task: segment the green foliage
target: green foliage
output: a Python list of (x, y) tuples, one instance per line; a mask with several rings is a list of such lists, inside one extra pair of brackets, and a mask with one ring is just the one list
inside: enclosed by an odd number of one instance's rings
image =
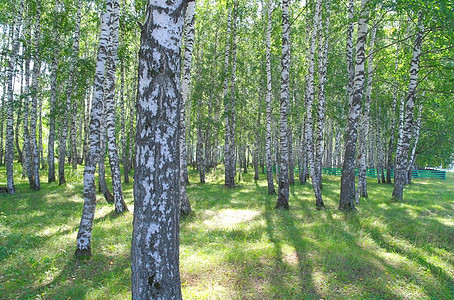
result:
[[(292, 185), (290, 199), (291, 211), (274, 211), (275, 196), (267, 196), (266, 180), (253, 183), (252, 174), (244, 174), (244, 180), (237, 189), (224, 189), (222, 171), (220, 167), (216, 172), (207, 174), (207, 184), (193, 184), (187, 187), (194, 212), (181, 220), (180, 242), (181, 276), (184, 299), (428, 299), (450, 299), (454, 297), (454, 267), (453, 260), (454, 228), (452, 220), (454, 184), (453, 174), (449, 173), (447, 181), (417, 180), (406, 189), (405, 203), (394, 202), (389, 199), (392, 187), (369, 182), (369, 198), (362, 201), (356, 214), (343, 214), (336, 209), (339, 195), (339, 177), (325, 176), (323, 194), (327, 210), (316, 211), (310, 185)], [(72, 186), (60, 187), (56, 184), (45, 184), (40, 192), (31, 192), (26, 181), (19, 178), (20, 172), (16, 173), (18, 194), (12, 195), (0, 194), (0, 298), (43, 299), (125, 299), (130, 297), (130, 245), (132, 230), (132, 214), (115, 215), (113, 207), (105, 202), (99, 194), (93, 234), (93, 256), (91, 260), (77, 260), (73, 257), (76, 235), (82, 209), (82, 169), (71, 175)], [(132, 209), (132, 183), (124, 187), (126, 204)], [(195, 181), (197, 172), (190, 172), (191, 180)], [(6, 182), (3, 174), (0, 181)]]

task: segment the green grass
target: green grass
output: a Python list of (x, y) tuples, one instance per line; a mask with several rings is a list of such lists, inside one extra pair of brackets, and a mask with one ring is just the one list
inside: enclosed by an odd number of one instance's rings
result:
[[(340, 177), (324, 176), (323, 195), (327, 210), (316, 210), (311, 185), (290, 187), (290, 211), (273, 210), (277, 196), (268, 196), (265, 179), (255, 183), (252, 179), (253, 173), (246, 174), (237, 189), (224, 189), (222, 169), (207, 175), (207, 185), (196, 184), (197, 174), (190, 171), (192, 185), (187, 188), (194, 212), (181, 220), (180, 270), (184, 299), (445, 299), (454, 299), (454, 174), (450, 173), (447, 181), (429, 180), (414, 180), (411, 186), (406, 187), (403, 202), (391, 202), (392, 185), (378, 185), (374, 180), (368, 181), (369, 199), (362, 199), (357, 213), (343, 213), (336, 210), (339, 196)], [(17, 194), (13, 195), (0, 194), (0, 299), (130, 299), (130, 244), (132, 229), (132, 213), (116, 216), (113, 208), (99, 195), (92, 242), (93, 256), (91, 260), (78, 260), (74, 258), (75, 242), (82, 206), (82, 169), (68, 173), (68, 187), (44, 183), (42, 191), (30, 192), (27, 181), (16, 177)], [(125, 185), (126, 202), (131, 212), (133, 208), (132, 184)], [(0, 185), (5, 186), (4, 166), (0, 171)]]

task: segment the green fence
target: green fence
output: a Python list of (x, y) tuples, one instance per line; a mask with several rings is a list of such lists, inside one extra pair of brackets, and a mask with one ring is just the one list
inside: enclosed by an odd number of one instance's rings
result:
[[(446, 180), (446, 171), (427, 169), (429, 170), (412, 170), (412, 178), (431, 179), (435, 179)], [(342, 175), (342, 168), (322, 168), (322, 174), (331, 175), (335, 175), (339, 176)], [(366, 169), (366, 176), (368, 177), (377, 178), (377, 169)], [(294, 173), (300, 173), (297, 165), (294, 169)], [(276, 171), (276, 167), (274, 166), (272, 167), (273, 173), (277, 172)], [(355, 169), (355, 175), (357, 176), (360, 170)], [(391, 177), (394, 178), (394, 170), (391, 170)], [(386, 178), (387, 172), (385, 168), (384, 172)]]

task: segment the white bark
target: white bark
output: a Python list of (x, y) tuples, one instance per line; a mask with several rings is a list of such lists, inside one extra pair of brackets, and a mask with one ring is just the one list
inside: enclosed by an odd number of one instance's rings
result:
[(368, 197), (367, 188), (366, 171), (367, 173), (366, 147), (368, 139), (369, 133), (370, 108), (371, 102), (371, 97), (373, 77), (373, 63), (374, 55), (373, 55), (375, 39), (377, 29), (375, 25), (371, 31), (370, 39), (369, 54), (367, 61), (367, 79), (365, 97), (365, 101), (364, 110), (361, 116), (361, 119), (359, 135), (359, 169), (358, 184), (359, 196), (367, 198)]
[(142, 28), (139, 58), (138, 98), (137, 105), (136, 166), (134, 188), (134, 212), (132, 248), (132, 299), (182, 299), (179, 271), (179, 252), (180, 152), (179, 148), (180, 132), (180, 109), (181, 105), (180, 88), (180, 54), (186, 1), (155, 1), (149, 0), (145, 24)]
[(266, 97), (265, 95), (266, 108), (266, 160), (267, 178), (268, 194), (276, 194), (275, 189), (273, 181), (272, 164), (272, 153), (271, 149), (272, 145), (271, 137), (272, 133), (271, 129), (272, 107), (271, 98), (272, 94), (271, 53), (271, 38), (272, 22), (273, 2), (272, 0), (268, 0), (268, 15), (267, 19), (266, 40)]
[(71, 105), (72, 101), (74, 101), (73, 97), (75, 81), (75, 77), (76, 65), (79, 53), (79, 39), (80, 31), (81, 13), (81, 9), (82, 5), (81, 0), (78, 0), (78, 8), (76, 18), (76, 25), (74, 34), (74, 38), (70, 66), (69, 75), (66, 91), (66, 107), (65, 111), (63, 115), (63, 121), (60, 139), (59, 144), (59, 185), (62, 185), (66, 183), (65, 172), (65, 160), (67, 152), (66, 147), (68, 131), (68, 121), (71, 116)]
[(180, 112), (180, 211), (184, 214), (188, 214), (191, 212), (191, 208), (186, 189), (186, 183), (188, 182), (187, 165), (186, 138), (186, 106), (189, 96), (189, 88), (191, 81), (192, 55), (193, 51), (195, 31), (195, 1), (193, 1), (188, 3), (184, 23), (184, 32), (185, 44), (183, 60), (183, 78), (181, 86), (182, 102)]
[(5, 159), (7, 178), (7, 192), (10, 194), (14, 194), (15, 190), (13, 170), (14, 148), (13, 141), (14, 134), (13, 130), (14, 126), (13, 121), (13, 86), (14, 70), (18, 59), (20, 31), (22, 22), (22, 15), (24, 8), (24, 0), (19, 3), (19, 8), (17, 12), (15, 24), (13, 30), (13, 38), (10, 56), (6, 70), (7, 86), (7, 102), (6, 115), (7, 119), (6, 134), (6, 144)]
[(113, 5), (113, 0), (106, 0), (107, 10), (102, 12), (101, 17), (101, 31), (97, 56), (96, 69), (93, 95), (91, 108), (91, 112), (89, 144), (89, 150), (85, 161), (84, 178), (84, 205), (77, 237), (77, 248), (75, 254), (77, 256), (91, 256), (91, 238), (96, 202), (95, 169), (100, 157), (100, 146), (101, 134), (105, 134), (101, 132), (103, 113), (103, 98), (104, 78), (107, 55), (107, 49), (110, 32), (109, 21), (110, 16)]
[(128, 209), (124, 201), (121, 181), (121, 177), (115, 130), (116, 126), (115, 101), (115, 79), (117, 56), (117, 52), (119, 36), (119, 0), (112, 0), (112, 9), (109, 22), (110, 30), (110, 42), (107, 50), (108, 52), (106, 64), (105, 85), (105, 91), (104, 95), (106, 128), (108, 152), (109, 160), (111, 171), (112, 182), (115, 211), (118, 213), (122, 213)]
[(361, 15), (358, 26), (358, 36), (356, 50), (356, 56), (355, 73), (352, 99), (350, 103), (347, 136), (341, 181), (341, 191), (339, 207), (340, 210), (355, 210), (354, 202), (356, 201), (355, 180), (355, 162), (356, 154), (357, 132), (358, 121), (359, 119), (365, 79), (364, 64), (365, 66), (365, 46), (368, 26), (367, 25), (367, 21), (369, 13), (367, 7), (366, 8), (368, 0), (361, 0)]
[(282, 47), (281, 70), (281, 80), (280, 103), (280, 130), (279, 134), (280, 142), (280, 169), (278, 185), (278, 196), (275, 208), (280, 209), (289, 209), (289, 192), (288, 147), (288, 128), (287, 121), (288, 123), (289, 100), (289, 78), (290, 56), (290, 39), (289, 32), (290, 28), (289, 15), (289, 0), (282, 0)]
[(394, 187), (392, 197), (398, 200), (403, 200), (403, 189), (406, 182), (407, 174), (407, 165), (410, 142), (412, 131), (411, 131), (413, 123), (413, 114), (415, 103), (416, 88), (418, 83), (419, 63), (420, 62), (421, 50), (423, 39), (423, 35), (424, 27), (422, 21), (422, 12), (419, 12), (418, 17), (418, 30), (415, 39), (413, 49), (413, 55), (410, 68), (410, 78), (407, 96), (406, 107), (406, 114), (402, 129), (402, 135), (398, 142), (398, 152), (396, 155), (396, 166), (394, 176)]
[(315, 72), (315, 57), (317, 37), (321, 21), (321, 15), (322, 1), (318, 0), (316, 2), (314, 17), (314, 25), (312, 31), (310, 44), (309, 67), (307, 80), (306, 119), (305, 137), (306, 139), (307, 159), (309, 164), (313, 187), (316, 200), (316, 204), (317, 208), (323, 208), (324, 206), (321, 193), (321, 189), (315, 161), (313, 127), (312, 108), (315, 96), (315, 86), (314, 82)]

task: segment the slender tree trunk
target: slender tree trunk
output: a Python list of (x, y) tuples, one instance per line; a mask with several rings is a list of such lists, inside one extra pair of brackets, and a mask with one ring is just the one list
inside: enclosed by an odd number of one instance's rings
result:
[[(23, 148), (23, 167), (25, 168), (30, 187), (32, 190), (34, 187), (34, 180), (32, 166), (32, 161), (31, 150), (29, 126), (30, 104), (30, 59), (29, 50), (30, 49), (26, 50), (24, 71), (25, 75), (25, 83), (24, 94), (25, 94), (23, 106), (23, 137), (24, 141)], [(25, 38), (27, 42), (30, 37), (31, 31), (28, 20), (26, 21), (25, 28)]]
[(226, 42), (225, 52), (224, 71), (224, 82), (223, 95), (224, 103), (225, 125), (225, 131), (224, 154), (225, 176), (225, 186), (230, 187), (234, 187), (234, 175), (232, 176), (232, 170), (230, 169), (232, 164), (231, 160), (234, 160), (234, 158), (230, 156), (230, 133), (231, 129), (230, 120), (230, 108), (231, 104), (228, 98), (229, 78), (229, 71), (230, 45), (231, 28), (233, 27), (232, 10), (229, 10), (227, 25)]
[(272, 0), (268, 0), (268, 15), (267, 19), (266, 42), (266, 94), (265, 98), (266, 106), (266, 143), (265, 147), (266, 155), (267, 182), (269, 196), (276, 193), (273, 181), (272, 164), (272, 150), (271, 152), (272, 144), (271, 137), (272, 133), (271, 128), (272, 108), (271, 97), (272, 92), (271, 63), (271, 38), (272, 22), (273, 2)]
[[(98, 181), (99, 187), (99, 191), (104, 195), (105, 199), (108, 203), (114, 203), (114, 196), (110, 191), (106, 181), (105, 158), (107, 148), (106, 137), (106, 112), (105, 103), (103, 103), (103, 110), (102, 121), (100, 127), (101, 131), (100, 144), (100, 153), (98, 165), (99, 167)], [(105, 101), (105, 96), (103, 101)], [(111, 0), (114, 1), (116, 0)], [(106, 64), (107, 66), (107, 61)]]
[[(397, 96), (398, 98), (397, 91), (397, 84), (395, 84), (394, 89), (392, 106), (391, 111), (391, 118), (392, 122), (390, 130), (390, 136), (388, 144), (387, 161), (387, 167), (386, 182), (387, 184), (391, 184), (391, 171), (393, 167), (393, 154), (394, 150), (395, 132), (396, 119), (395, 114), (396, 116)], [(395, 67), (395, 71), (397, 74), (399, 63), (398, 59), (396, 58)], [(397, 50), (396, 56), (397, 58), (398, 57), (398, 52)]]
[(100, 148), (101, 136), (106, 133), (102, 132), (103, 114), (103, 93), (104, 77), (108, 44), (110, 32), (109, 22), (113, 4), (113, 0), (106, 0), (107, 10), (102, 12), (101, 17), (101, 31), (97, 56), (96, 69), (93, 95), (92, 102), (90, 126), (89, 149), (85, 162), (84, 177), (84, 204), (77, 239), (77, 247), (75, 253), (76, 256), (91, 256), (91, 239), (93, 223), (96, 205), (96, 194), (95, 175), (96, 165), (99, 161), (100, 157)]
[(119, 0), (113, 0), (112, 3), (113, 6), (110, 19), (110, 35), (111, 39), (108, 48), (108, 52), (106, 64), (104, 101), (105, 105), (105, 119), (107, 138), (108, 153), (111, 173), (115, 211), (120, 214), (128, 210), (124, 200), (121, 181), (121, 177), (115, 130), (116, 126), (115, 101), (115, 79), (118, 43), (119, 35)]
[(406, 114), (403, 126), (402, 136), (398, 142), (398, 156), (396, 153), (396, 167), (394, 175), (394, 187), (392, 195), (394, 199), (401, 200), (403, 199), (403, 189), (406, 182), (407, 172), (407, 164), (409, 148), (410, 147), (411, 131), (413, 123), (413, 112), (415, 103), (416, 89), (418, 80), (419, 66), (423, 36), (424, 27), (422, 21), (422, 12), (419, 12), (418, 17), (418, 32), (417, 32), (413, 48), (413, 56), (411, 61), (410, 74), (410, 79), (406, 104)]
[(367, 142), (369, 134), (369, 124), (370, 114), (371, 96), (373, 76), (373, 61), (374, 55), (373, 55), (376, 31), (377, 29), (375, 25), (371, 31), (370, 42), (369, 55), (367, 59), (367, 78), (365, 100), (364, 110), (361, 116), (361, 121), (359, 135), (359, 167), (358, 184), (359, 196), (367, 198), (368, 197), (367, 188), (367, 180), (366, 176), (367, 168), (366, 153), (367, 147)]
[(43, 108), (43, 100), (42, 95), (39, 99), (38, 108), (38, 150), (39, 154), (40, 168), (44, 170), (45, 166), (44, 154), (43, 147), (43, 124), (42, 120)]
[[(320, 20), (319, 33), (319, 82), (318, 99), (317, 122), (316, 132), (315, 153), (315, 164), (317, 179), (320, 189), (322, 189), (322, 161), (324, 150), (323, 143), (324, 137), (323, 135), (326, 106), (325, 95), (325, 89), (326, 77), (328, 62), (328, 55), (330, 18), (329, 4), (327, 1), (326, 5), (324, 38), (322, 40), (322, 24)], [(322, 202), (317, 204), (318, 207), (324, 207), (323, 200), (320, 201)]]
[(287, 127), (289, 104), (289, 83), (290, 41), (289, 32), (290, 28), (289, 15), (289, 0), (283, 0), (282, 5), (282, 47), (281, 70), (281, 81), (280, 104), (280, 130), (279, 134), (280, 138), (280, 174), (278, 184), (278, 196), (275, 208), (278, 209), (289, 209), (289, 188), (288, 165), (288, 125)]
[(37, 1), (36, 5), (36, 18), (35, 22), (34, 43), (34, 59), (32, 79), (32, 85), (31, 94), (32, 98), (30, 114), (30, 139), (32, 168), (34, 183), (33, 181), (32, 189), (36, 190), (40, 190), (40, 157), (38, 145), (37, 140), (37, 135), (36, 131), (37, 127), (38, 91), (38, 81), (40, 76), (41, 68), (40, 54), (39, 50), (40, 44), (40, 12), (41, 8), (40, 5), (40, 1)]
[(365, 77), (364, 71), (365, 53), (365, 46), (367, 34), (367, 21), (369, 13), (366, 7), (368, 0), (361, 0), (361, 15), (358, 26), (358, 35), (356, 53), (356, 59), (354, 83), (353, 93), (349, 113), (347, 138), (345, 147), (345, 151), (341, 181), (341, 192), (339, 206), (339, 210), (356, 210), (354, 203), (356, 201), (355, 180), (355, 161), (356, 153), (357, 131), (358, 121), (360, 113)]
[(66, 93), (66, 108), (63, 114), (63, 120), (61, 133), (59, 145), (59, 185), (66, 185), (65, 170), (66, 146), (67, 141), (68, 129), (68, 119), (72, 116), (70, 115), (71, 107), (71, 101), (75, 101), (73, 98), (75, 79), (76, 63), (78, 58), (79, 50), (79, 37), (80, 31), (81, 13), (81, 9), (82, 5), (81, 0), (78, 0), (78, 8), (76, 18), (76, 25), (75, 29), (71, 60), (69, 73), (68, 82)]
[(315, 96), (314, 81), (315, 74), (314, 70), (315, 66), (315, 57), (318, 28), (320, 27), (321, 19), (322, 0), (317, 0), (316, 3), (314, 18), (314, 25), (312, 30), (310, 46), (309, 66), (307, 86), (306, 119), (306, 139), (307, 155), (314, 192), (316, 199), (316, 206), (319, 210), (324, 207), (321, 191), (321, 184), (319, 181), (320, 177), (317, 172), (318, 168), (315, 162), (314, 140), (313, 135), (313, 125), (312, 108)]
[(197, 104), (197, 143), (196, 156), (197, 168), (199, 173), (200, 183), (205, 183), (205, 167), (204, 146), (204, 140), (202, 126), (201, 107), (203, 104), (203, 99), (200, 99)]
[(412, 149), (407, 167), (407, 173), (408, 175), (407, 184), (411, 184), (412, 172), (411, 172), (415, 161), (416, 155), (416, 149), (418, 145), (419, 141), (420, 133), (421, 121), (423, 105), (422, 106), (422, 102), (418, 107), (418, 117), (416, 123), (413, 127), (413, 133), (414, 141)]
[[(185, 45), (183, 57), (183, 77), (181, 87), (182, 100), (180, 110), (180, 144), (179, 142), (180, 151), (180, 213), (187, 215), (192, 211), (186, 190), (186, 186), (189, 182), (187, 167), (188, 161), (186, 145), (186, 108), (189, 97), (189, 89), (191, 82), (192, 59), (195, 31), (195, 1), (188, 2), (188, 5), (184, 21), (184, 31)], [(190, 116), (190, 110), (188, 114)]]
[(125, 79), (124, 64), (121, 60), (120, 65), (120, 95), (119, 99), (120, 113), (120, 134), (121, 154), (124, 173), (124, 182), (127, 183), (129, 182), (129, 176), (127, 173), (127, 150), (126, 137), (125, 132), (126, 134), (125, 121), (125, 108), (124, 93)]
[[(180, 91), (180, 43), (182, 35), (186, 2), (181, 0), (172, 2), (160, 2), (159, 6), (149, 2), (145, 24), (142, 28), (141, 48), (139, 54), (139, 77), (137, 115), (137, 161), (134, 190), (135, 201), (133, 238), (132, 243), (132, 299), (182, 299), (179, 272), (179, 250), (180, 154), (179, 142), (180, 138), (180, 108), (181, 104)], [(166, 71), (153, 76), (156, 65)]]
[(13, 38), (9, 61), (6, 68), (7, 88), (7, 103), (6, 101), (7, 109), (6, 144), (5, 159), (7, 178), (7, 192), (10, 194), (14, 194), (15, 190), (13, 170), (14, 148), (13, 141), (14, 136), (13, 101), (13, 87), (14, 69), (17, 64), (20, 39), (20, 31), (22, 20), (22, 15), (24, 8), (24, 1), (22, 0), (19, 5), (13, 30)]

